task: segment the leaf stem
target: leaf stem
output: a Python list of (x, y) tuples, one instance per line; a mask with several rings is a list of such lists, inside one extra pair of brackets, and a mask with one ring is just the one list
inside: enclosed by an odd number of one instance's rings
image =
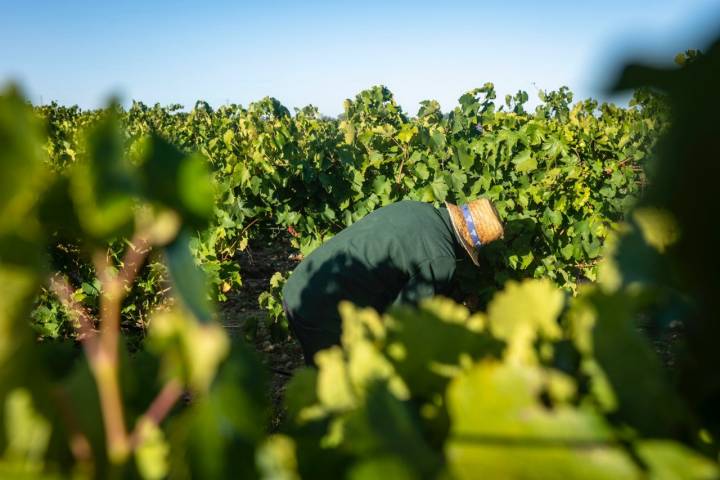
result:
[(138, 420), (130, 437), (130, 443), (131, 449), (136, 448), (142, 439), (141, 438), (142, 426), (147, 423), (157, 426), (161, 423), (181, 397), (184, 392), (182, 385), (177, 379), (173, 379), (167, 382), (150, 405), (147, 410)]
[(118, 351), (120, 328), (120, 314), (122, 302), (127, 292), (126, 287), (131, 286), (150, 250), (149, 242), (142, 235), (135, 235), (123, 259), (122, 267), (117, 276), (112, 276), (110, 261), (107, 255), (100, 251), (96, 251), (93, 257), (97, 274), (102, 284), (100, 333), (99, 346), (95, 356), (88, 357), (95, 377), (100, 398), (110, 460), (114, 463), (124, 463), (131, 450), (130, 442), (125, 425), (122, 398), (118, 375), (119, 366)]

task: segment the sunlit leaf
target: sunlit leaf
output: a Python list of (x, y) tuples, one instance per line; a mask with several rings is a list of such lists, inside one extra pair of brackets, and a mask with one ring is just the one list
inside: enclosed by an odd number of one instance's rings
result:
[(637, 473), (635, 465), (614, 440), (610, 428), (601, 417), (590, 409), (561, 404), (549, 409), (542, 404), (540, 395), (544, 382), (543, 372), (539, 368), (505, 365), (488, 361), (477, 364), (465, 374), (457, 377), (448, 388), (448, 408), (452, 425), (446, 452), (451, 472), (459, 478), (475, 478), (478, 471), (492, 478), (581, 478), (604, 479), (633, 478)]
[(488, 318), (490, 329), (495, 336), (506, 341), (508, 345), (505, 355), (509, 359), (516, 362), (534, 362), (536, 357), (531, 345), (539, 338), (551, 340), (559, 338), (560, 334), (560, 329), (557, 318), (564, 304), (564, 296), (549, 280), (527, 280), (522, 283), (508, 282), (504, 290), (496, 295), (488, 307)]
[(145, 422), (140, 426), (139, 437), (139, 445), (135, 452), (135, 460), (140, 473), (145, 480), (152, 480), (166, 478), (168, 471), (168, 463), (169, 446), (166, 442), (163, 432), (156, 426), (149, 422)]

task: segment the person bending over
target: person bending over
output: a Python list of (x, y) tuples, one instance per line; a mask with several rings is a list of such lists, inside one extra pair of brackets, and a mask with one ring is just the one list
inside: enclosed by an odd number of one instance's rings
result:
[(415, 201), (401, 201), (376, 210), (345, 229), (316, 249), (297, 266), (287, 281), (282, 291), (283, 305), (291, 331), (300, 343), (306, 363), (313, 366), (315, 352), (340, 343), (341, 320), (338, 310), (338, 302), (348, 300), (360, 307), (371, 307), (383, 313), (390, 305), (403, 303), (415, 304), (421, 299), (440, 294), (448, 294), (458, 261), (468, 255), (474, 264), (479, 266), (478, 253), (482, 246), (503, 237), (503, 227), (496, 210), (488, 199), (480, 199), (458, 206), (448, 203), (437, 209), (431, 204)]

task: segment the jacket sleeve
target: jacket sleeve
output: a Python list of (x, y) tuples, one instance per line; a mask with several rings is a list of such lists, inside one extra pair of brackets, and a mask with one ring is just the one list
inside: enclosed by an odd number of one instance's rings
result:
[(456, 263), (455, 257), (443, 256), (428, 261), (421, 264), (416, 272), (408, 281), (395, 300), (393, 305), (402, 304), (417, 304), (421, 299), (430, 297), (440, 294), (447, 294), (455, 271)]

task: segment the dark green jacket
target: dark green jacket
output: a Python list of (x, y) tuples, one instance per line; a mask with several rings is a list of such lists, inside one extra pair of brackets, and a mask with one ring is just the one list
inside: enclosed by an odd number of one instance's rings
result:
[[(467, 256), (457, 240), (446, 208), (437, 209), (431, 204), (413, 201), (403, 201), (378, 209), (339, 233), (314, 251), (298, 265), (283, 288), (283, 299), (291, 321), (291, 327), (310, 329), (317, 335), (329, 335), (327, 344), (338, 343), (341, 325), (337, 305), (342, 300), (348, 300), (360, 306), (371, 306), (381, 312), (394, 303), (414, 303), (422, 298), (448, 292), (458, 259)], [(292, 326), (293, 316), (297, 317), (300, 325)], [(296, 332), (302, 344), (302, 332)]]

